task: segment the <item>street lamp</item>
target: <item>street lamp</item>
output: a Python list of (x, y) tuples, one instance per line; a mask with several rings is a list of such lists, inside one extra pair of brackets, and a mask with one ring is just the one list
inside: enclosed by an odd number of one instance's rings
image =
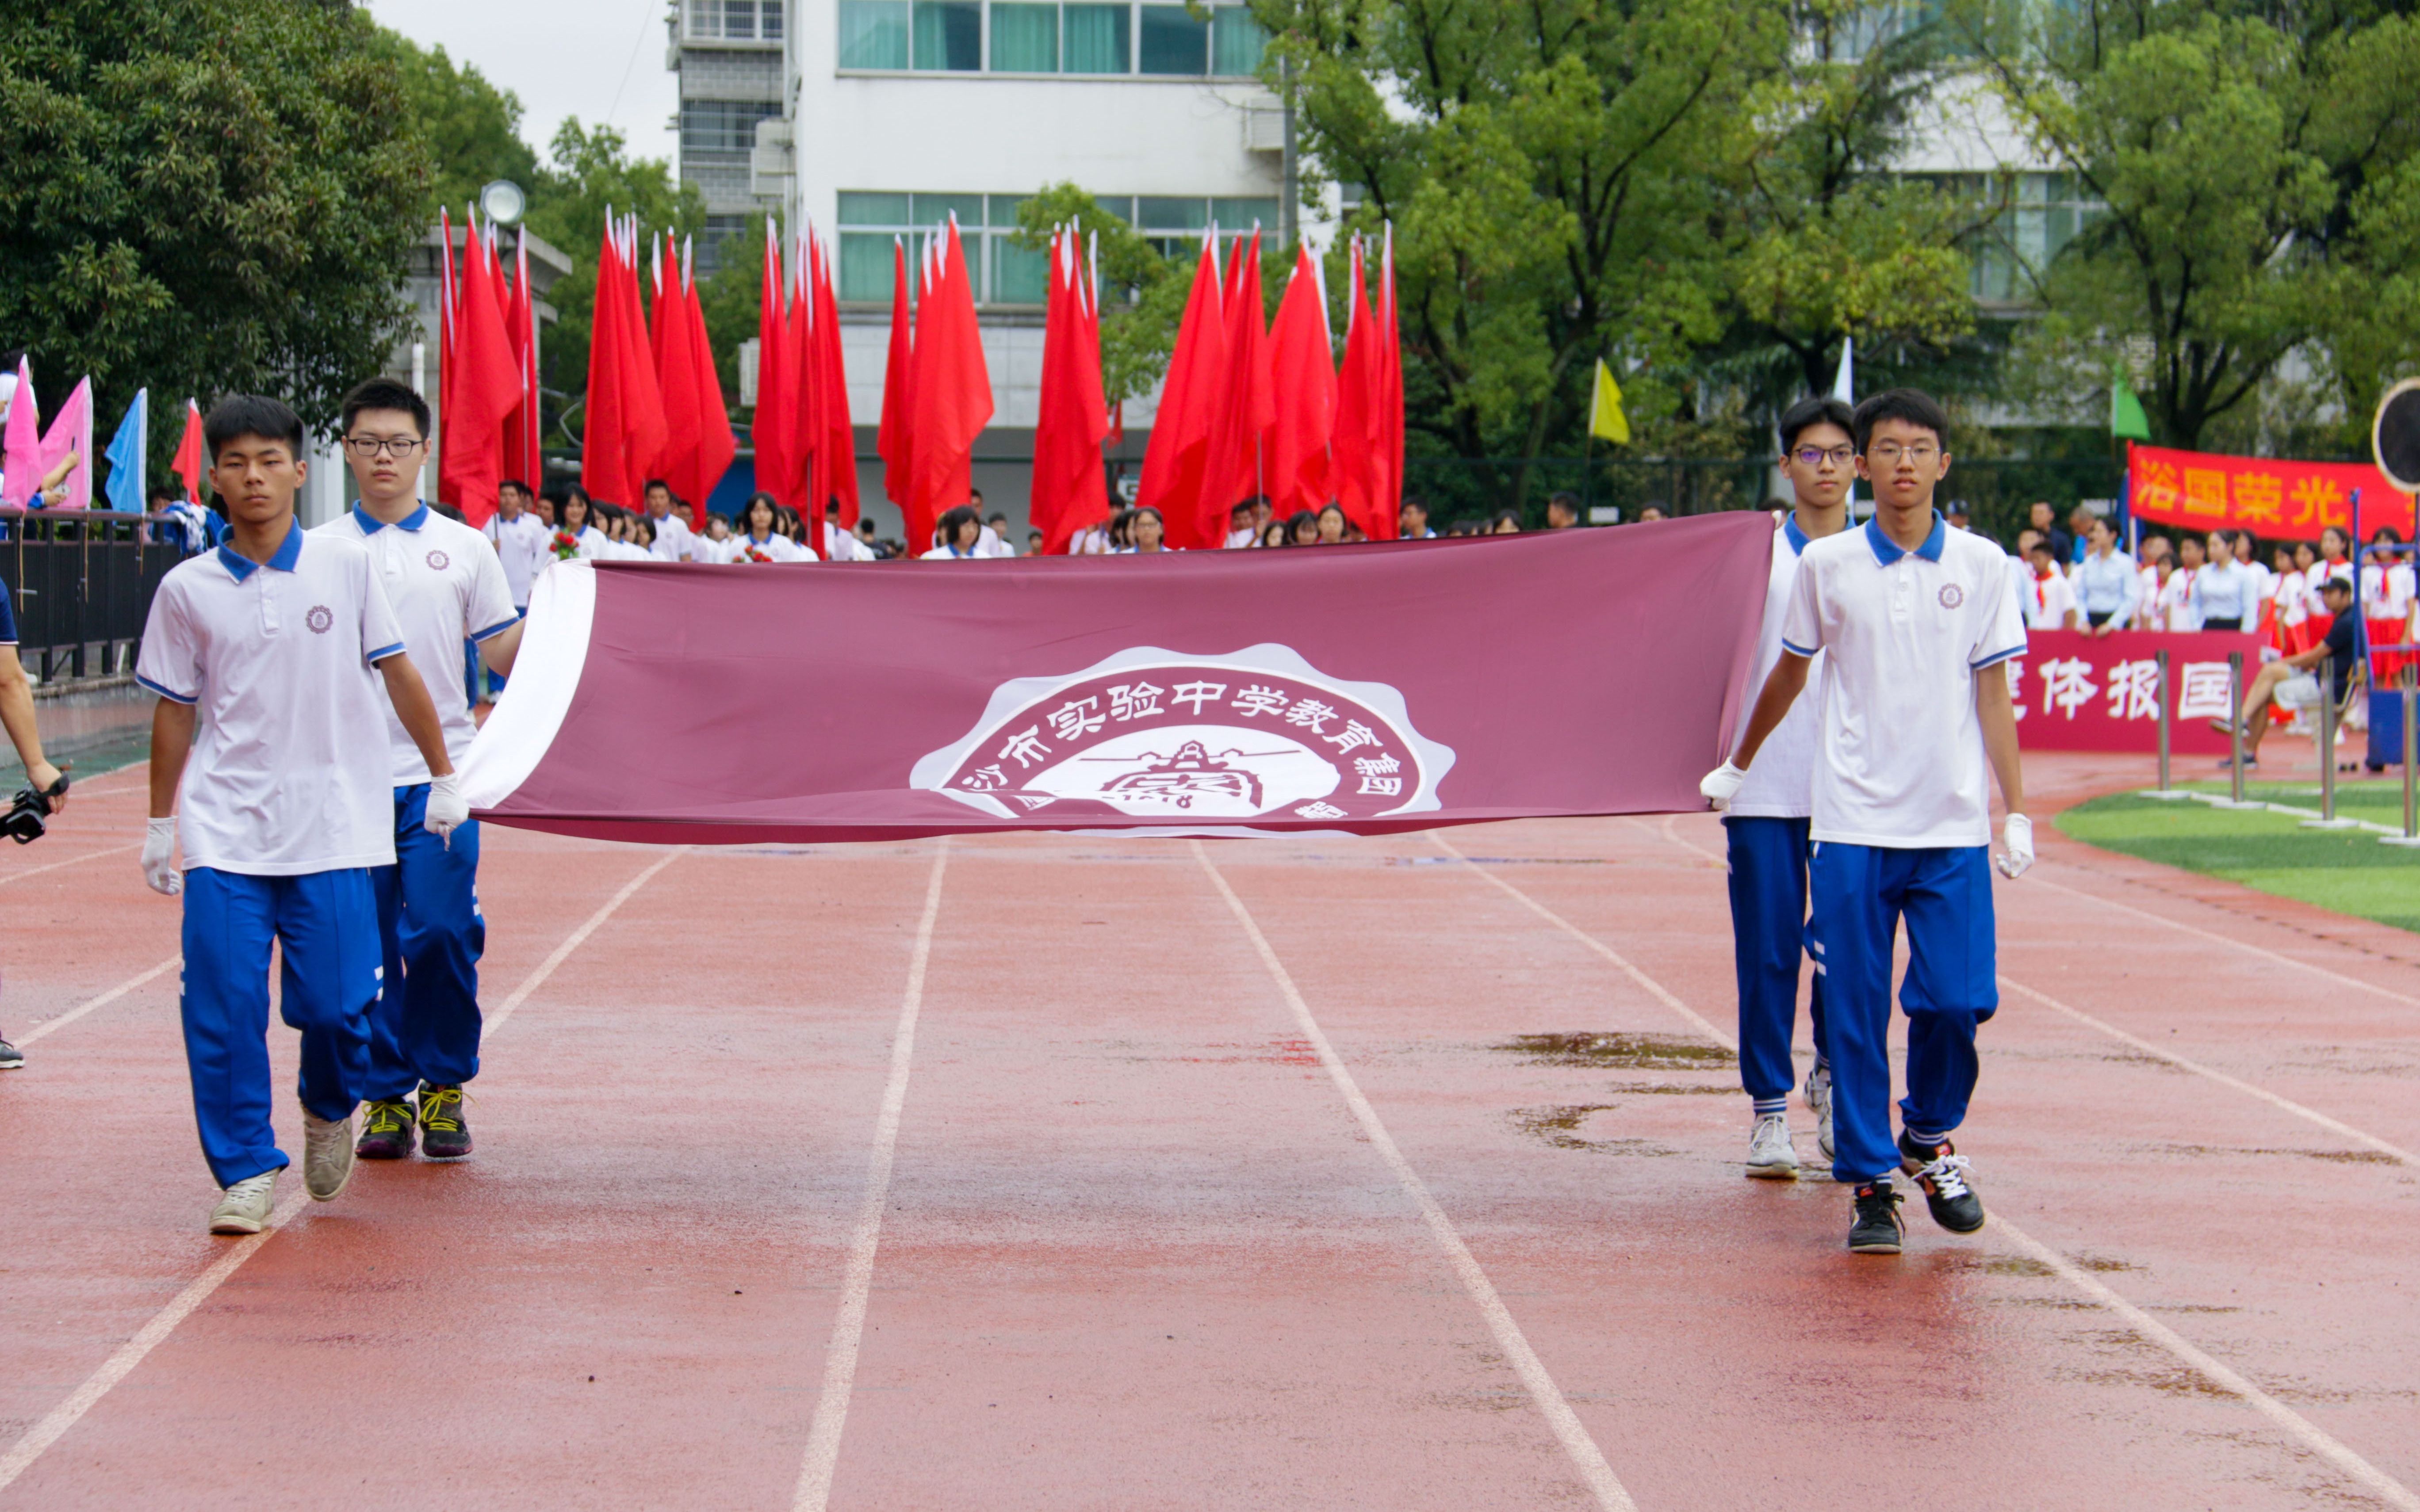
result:
[(517, 185), (507, 180), (499, 179), (487, 184), (480, 193), (480, 208), (491, 224), (511, 225), (520, 222), (526, 208), (526, 198), (523, 191)]

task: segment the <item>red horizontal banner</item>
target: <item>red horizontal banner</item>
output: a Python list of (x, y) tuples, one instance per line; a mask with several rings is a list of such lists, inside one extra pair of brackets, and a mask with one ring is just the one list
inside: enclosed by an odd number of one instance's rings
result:
[(2009, 663), (2022, 749), (2156, 752), (2159, 711), (2157, 653), (2168, 650), (2172, 753), (2223, 755), (2231, 750), (2228, 736), (2208, 723), (2230, 716), (2229, 652), (2243, 654), (2242, 677), (2247, 686), (2259, 668), (2259, 640), (2253, 633), (2121, 631), (2097, 637), (2085, 631), (2030, 631), (2024, 656)]
[(2129, 509), (2138, 518), (2197, 530), (2236, 529), (2268, 539), (2316, 540), (2328, 526), (2352, 530), (2351, 499), (2356, 489), (2362, 494), (2364, 532), (2390, 524), (2410, 539), (2414, 530), (2413, 502), (2372, 465), (2243, 457), (2165, 449), (2129, 443)]
[(1720, 760), (1745, 695), (1776, 535), (1770, 516), (1752, 510), (1623, 529), (1295, 550), (897, 563), (878, 569), (814, 563), (750, 567), (561, 562), (540, 576), (510, 686), (465, 761), (465, 790), (483, 817), (508, 825), (638, 841), (865, 841), (1029, 828), (1154, 834), (1378, 833), (1520, 817), (1702, 810), (1698, 780)]

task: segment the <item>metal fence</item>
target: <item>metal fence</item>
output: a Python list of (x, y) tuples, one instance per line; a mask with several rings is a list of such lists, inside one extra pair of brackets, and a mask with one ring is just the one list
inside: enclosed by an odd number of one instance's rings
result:
[(168, 570), (184, 558), (180, 546), (145, 541), (146, 521), (166, 518), (103, 510), (0, 510), (0, 578), (11, 594), (19, 635), (18, 652), (33, 673), (45, 682), (97, 677), (131, 671), (153, 593)]
[[(1761, 459), (1641, 459), (1600, 456), (1532, 458), (1517, 513), (1525, 529), (1543, 526), (1548, 495), (1563, 490), (1578, 495), (1583, 509), (1619, 508), (1621, 520), (1632, 522), (1650, 502), (1660, 506), (1668, 517), (1763, 506), (1774, 497), (1777, 479), (1772, 462)], [(2117, 498), (2121, 492), (2122, 464), (2114, 459), (1956, 459), (1937, 497), (1966, 501), (1978, 531), (2011, 541), (2032, 501), (2050, 501), (2062, 519), (2080, 500)], [(1511, 508), (1521, 459), (1410, 456), (1405, 459), (1404, 495), (1429, 501), (1432, 526), (1441, 531), (1457, 519), (1484, 519)]]

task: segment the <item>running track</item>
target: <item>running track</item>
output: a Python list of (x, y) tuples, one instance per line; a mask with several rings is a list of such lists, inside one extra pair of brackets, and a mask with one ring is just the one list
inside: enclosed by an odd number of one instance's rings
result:
[[(1719, 829), (1712, 817), (1517, 824), (1388, 840), (1194, 843), (1032, 837), (858, 848), (651, 851), (490, 829), (486, 871), (491, 1036), (470, 1163), (363, 1167), (337, 1203), (308, 1205), (289, 1176), (283, 1227), (261, 1241), (210, 1240), (174, 1013), (177, 907), (139, 883), (140, 771), (94, 779), (42, 844), (0, 855), (7, 1026), (32, 1064), (0, 1080), (0, 1148), (14, 1208), (0, 1273), (0, 1508), (379, 1504), (566, 1508), (1733, 1507), (1900, 1502), (1965, 1508), (2420, 1506), (2420, 938), (2043, 838), (2041, 867), (2000, 890), (2004, 997), (1964, 1145), (1994, 1219), (1962, 1241), (1914, 1211), (1904, 1257), (1847, 1257), (1839, 1191), (1741, 1180), (1746, 1113), (1730, 1068), (1704, 1059), (1732, 1015)], [(2029, 782), (2052, 801), (2148, 779), (2124, 762), (2029, 758)], [(1632, 1035), (1596, 1064), (1500, 1050), (1517, 1035)], [(293, 1037), (272, 1036), (289, 1087)]]

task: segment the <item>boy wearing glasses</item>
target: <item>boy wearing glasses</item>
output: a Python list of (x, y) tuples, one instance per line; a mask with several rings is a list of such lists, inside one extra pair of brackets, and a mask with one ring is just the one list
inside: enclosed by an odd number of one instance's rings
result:
[[(476, 977), (486, 933), (475, 893), (480, 826), (466, 818), (442, 838), (423, 827), (432, 798), (431, 768), (388, 701), (381, 699), (392, 807), (393, 858), (370, 871), (383, 964), (383, 987), (370, 1013), (365, 1109), (357, 1152), (363, 1159), (403, 1159), (418, 1145), (432, 1159), (466, 1157), (473, 1147), (462, 1112), (462, 1086), (477, 1074), (481, 1023)], [(359, 492), (355, 509), (313, 532), (365, 548), (414, 665), (451, 668), (468, 640), (495, 672), (510, 672), (522, 628), (499, 556), (480, 532), (434, 513), (415, 496), (419, 455), (430, 418), (424, 399), (406, 385), (381, 377), (354, 388), (342, 405), (343, 437)], [(442, 674), (428, 687), (449, 761), (461, 758), (476, 732), (461, 679)]]
[[(1934, 489), (1948, 469), (1946, 415), (1927, 394), (1898, 389), (1868, 400), (1854, 412), (1853, 435), (1877, 505), (1867, 527), (1813, 543), (1804, 551), (1781, 634), (1782, 649), (1734, 754), (1701, 785), (1718, 806), (1736, 796), (1761, 749), (1792, 709), (1817, 653), (1823, 653), (1810, 828), (1811, 948), (1825, 995), (1823, 1032), (1833, 1075), (1834, 1178), (1854, 1190), (1849, 1249), (1863, 1254), (1899, 1254), (1903, 1236), (1892, 1174), (1914, 1175), (1937, 1224), (1958, 1234), (1978, 1230), (1986, 1215), (1949, 1137), (1963, 1119), (1976, 1080), (1975, 1029), (1997, 1009), (1987, 762), (2009, 810), (1998, 870), (2014, 879), (2034, 860), (2029, 820), (2024, 816), (2014, 714), (2002, 663), (2025, 650), (2025, 633), (2003, 551), (1984, 538), (1950, 530), (1932, 506)], [(1904, 918), (1911, 957), (1900, 1000), (1910, 1020), (1900, 1135), (1890, 1137), (1888, 1040), (1894, 935)]]
[(333, 1200), (354, 1166), (352, 1116), (367, 1072), (368, 1015), (380, 989), (371, 870), (395, 861), (387, 733), (398, 722), (434, 779), (420, 822), (439, 839), (467, 819), (436, 714), (368, 555), (355, 543), (304, 532), (293, 517), (293, 497), (307, 476), (300, 419), (275, 399), (235, 394), (215, 405), (203, 424), (211, 480), (230, 520), (226, 543), (171, 568), (154, 595), (142, 641), (136, 680), (156, 695), (143, 875), (156, 892), (183, 895), (181, 1017), (201, 1146), (223, 1196), (207, 1222), (213, 1234), (257, 1234), (272, 1221), (276, 1173), (287, 1165), (271, 1126), (268, 974), (274, 944), (282, 960), (281, 1015), (302, 1032), (299, 1096), (303, 1109), (305, 1185), (314, 1200)]
[[(1800, 1171), (1787, 1119), (1787, 1096), (1795, 1077), (1792, 1053), (1801, 958), (1807, 946), (1808, 834), (1817, 722), (1811, 702), (1792, 708), (1768, 737), (1761, 760), (1728, 801), (1725, 821), (1738, 995), (1741, 1075), (1752, 1103), (1752, 1131), (1745, 1174), (1751, 1178), (1794, 1180)], [(1791, 408), (1780, 419), (1784, 470), (1796, 498), (1776, 530), (1755, 675), (1760, 686), (1783, 655), (1781, 625), (1807, 546), (1844, 529), (1854, 461), (1850, 406), (1835, 398), (1807, 398)], [(1833, 1151), (1829, 1103), (1830, 1072), (1823, 1052), (1824, 990), (1817, 976), (1809, 1008), (1818, 1057), (1807, 1083), (1807, 1103), (1817, 1118), (1819, 1145), (1827, 1160)]]

